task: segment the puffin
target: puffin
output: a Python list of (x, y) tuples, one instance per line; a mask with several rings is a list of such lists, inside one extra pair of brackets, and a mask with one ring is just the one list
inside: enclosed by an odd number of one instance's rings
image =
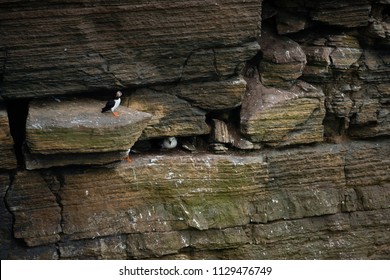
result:
[(131, 147), (129, 150), (128, 148), (127, 155), (124, 159), (125, 160), (129, 163), (133, 162), (132, 161), (131, 157), (130, 159)]
[(168, 149), (172, 149), (176, 147), (177, 145), (177, 139), (174, 137), (168, 137), (164, 139), (162, 143), (162, 148)]
[(109, 111), (111, 111), (115, 117), (118, 117), (119, 115), (119, 113), (115, 111), (118, 107), (120, 105), (121, 101), (122, 92), (121, 91), (117, 91), (114, 99), (112, 99), (108, 100), (104, 108), (102, 108), (101, 112), (103, 113)]

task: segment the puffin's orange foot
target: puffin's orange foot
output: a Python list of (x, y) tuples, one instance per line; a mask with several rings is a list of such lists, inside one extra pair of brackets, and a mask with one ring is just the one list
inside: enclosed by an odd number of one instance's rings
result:
[(130, 157), (131, 156), (128, 156), (124, 158), (128, 163), (131, 163), (132, 161)]
[(117, 112), (112, 112), (115, 117), (118, 117), (119, 115), (119, 113)]

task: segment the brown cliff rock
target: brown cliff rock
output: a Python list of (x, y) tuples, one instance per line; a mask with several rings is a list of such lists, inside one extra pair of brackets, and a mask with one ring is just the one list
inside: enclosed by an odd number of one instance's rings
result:
[[(388, 234), (390, 209), (385, 210), (348, 213), (342, 213), (321, 217), (313, 217), (289, 221), (279, 221), (272, 224), (261, 224), (253, 226), (255, 245), (250, 248), (242, 249), (250, 259), (351, 259), (375, 259), (388, 258)], [(376, 244), (373, 246), (372, 241), (375, 240)], [(366, 238), (369, 234), (370, 238)]]
[(13, 219), (12, 213), (8, 211), (5, 198), (7, 192), (10, 185), (10, 178), (8, 174), (4, 174), (0, 173), (0, 218), (2, 222), (0, 224), (0, 259), (4, 260), (8, 258), (8, 253), (13, 243), (13, 237), (12, 233)]
[[(8, 1), (0, 3), (0, 34), (2, 38), (0, 45), (0, 55), (5, 65), (1, 87), (3, 96), (16, 98), (90, 91), (94, 89), (108, 89), (179, 81), (183, 78), (188, 79), (204, 78), (211, 79), (220, 76), (230, 76), (237, 73), (237, 67), (253, 56), (252, 44), (256, 44), (259, 32), (261, 1), (249, 0), (244, 2), (235, 0), (221, 1), (166, 1), (160, 0), (146, 1), (98, 1), (92, 5), (89, 0), (83, 0), (75, 2), (66, 2), (56, 1), (49, 5), (45, 2), (37, 2), (33, 4)], [(214, 72), (217, 66), (218, 73)]]
[(304, 69), (303, 74), (305, 80), (313, 82), (320, 82), (329, 79), (331, 76), (331, 69), (330, 71), (331, 62), (330, 55), (334, 49), (330, 47), (318, 46), (304, 46), (303, 49), (306, 55), (307, 63)]
[(60, 225), (61, 219), (61, 209), (56, 199), (56, 197), (49, 188), (47, 184), (38, 173), (26, 172), (19, 173), (14, 183), (7, 193), (6, 200), (10, 210), (14, 217), (15, 221), (13, 227), (14, 237), (24, 239), (28, 246), (34, 246), (42, 244), (47, 244), (57, 242), (60, 238), (59, 234), (62, 230)]
[[(373, 257), (386, 253), (385, 243), (389, 241), (387, 223), (390, 179), (388, 171), (389, 140), (360, 142), (347, 144), (327, 144), (276, 151), (268, 150), (247, 155), (213, 155), (207, 154), (143, 155), (135, 156), (132, 163), (116, 164), (106, 168), (80, 169), (40, 172), (34, 171), (18, 173), (5, 199), (15, 219), (14, 229), (16, 236), (25, 239), (30, 246), (58, 242), (62, 258), (152, 258), (156, 257), (189, 258), (185, 250), (191, 248), (191, 258), (215, 257), (214, 250), (223, 250), (223, 257), (282, 258), (282, 247), (276, 246), (278, 242), (287, 246), (287, 256), (293, 258), (332, 258), (343, 257), (364, 258), (373, 253)], [(349, 242), (354, 251), (349, 251), (344, 247), (330, 247), (331, 242)], [(378, 239), (377, 247), (373, 248), (368, 238), (360, 238), (366, 234)], [(293, 256), (303, 244), (307, 244), (307, 249)], [(24, 197), (32, 197), (31, 203), (25, 204)], [(29, 213), (34, 213), (31, 219), (26, 219)], [(272, 244), (276, 250), (268, 250)], [(376, 173), (370, 173), (374, 166)], [(356, 238), (350, 235), (356, 232)]]
[(376, 143), (364, 142), (356, 142), (352, 143), (349, 151), (346, 157), (346, 182), (348, 186), (356, 191), (359, 203), (359, 209), (364, 210), (370, 210), (385, 209), (389, 208), (390, 194), (390, 159), (386, 155), (390, 155), (390, 146), (388, 145), (388, 141), (377, 141)]
[(341, 26), (349, 28), (354, 27), (367, 26), (370, 14), (371, 9), (370, 0), (353, 0), (335, 1), (321, 0), (319, 1), (306, 1), (307, 6), (312, 9), (310, 16), (313, 20), (328, 24), (330, 25)]
[(294, 144), (320, 142), (323, 141), (323, 127), (322, 123), (325, 113), (323, 103), (324, 97), (322, 91), (304, 82), (300, 81), (289, 90), (267, 87), (258, 82), (249, 92), (244, 99), (241, 110), (241, 131), (251, 142), (260, 142), (272, 146), (281, 146)]
[(14, 150), (14, 143), (10, 132), (8, 116), (6, 111), (4, 107), (0, 104), (0, 169), (15, 169), (17, 165)]
[[(54, 1), (1, 1), (0, 8), (0, 101), (7, 106), (18, 159), (25, 152), (26, 166), (0, 168), (0, 254), (2, 259), (354, 259), (389, 259), (390, 253), (390, 154), (389, 41), (390, 0), (371, 0), (309, 1), (305, 0), (149, 1)], [(99, 113), (104, 101), (83, 102), (81, 96), (93, 96), (101, 100), (104, 93), (120, 88), (127, 92), (120, 109), (121, 118)], [(153, 146), (155, 140), (141, 141), (131, 164), (121, 160), (135, 140), (177, 135), (179, 143), (177, 149), (145, 151), (143, 146)], [(26, 150), (18, 145), (24, 141), (24, 111), (32, 99), (32, 112), (37, 118), (28, 121)], [(41, 97), (55, 96), (45, 112), (40, 107)], [(92, 123), (106, 116), (106, 124), (82, 128), (81, 122)], [(5, 113), (0, 129), (5, 128), (9, 148), (9, 128)], [(9, 160), (0, 147), (0, 165)], [(49, 125), (55, 123), (59, 128), (61, 119), (66, 123), (60, 131)], [(64, 132), (65, 126), (71, 124), (78, 130)], [(37, 139), (43, 119), (47, 126)], [(70, 105), (55, 111), (57, 103)], [(97, 142), (105, 144), (94, 150), (90, 150)], [(110, 131), (110, 121), (115, 121), (116, 129)], [(242, 71), (246, 84), (240, 77)]]
[(142, 133), (141, 139), (155, 138), (167, 136), (185, 136), (206, 134), (209, 132), (209, 128), (206, 122), (206, 112), (196, 107), (192, 107), (190, 103), (176, 96), (164, 91), (148, 89), (139, 89), (129, 97), (126, 100), (124, 104), (131, 109), (151, 114), (152, 118)]
[(228, 124), (221, 120), (216, 119), (212, 119), (211, 124), (212, 129), (210, 135), (210, 141), (213, 142), (227, 144), (239, 149), (246, 150), (259, 149), (262, 147), (259, 145), (251, 142), (245, 138), (243, 136), (240, 132), (239, 129), (231, 124)]
[(246, 90), (246, 84), (245, 80), (239, 77), (236, 77), (231, 79), (217, 82), (208, 82), (185, 84), (180, 84), (172, 90), (173, 93), (182, 98), (189, 101), (194, 106), (207, 110), (220, 110), (238, 107), (241, 103)]
[(259, 73), (261, 82), (266, 86), (288, 87), (298, 78), (302, 75), (306, 62), (306, 56), (299, 44), (287, 37), (277, 35), (268, 29), (262, 30), (260, 41), (260, 44), (263, 56), (262, 60), (259, 64)]
[[(118, 166), (114, 169), (103, 169), (76, 174), (65, 174), (65, 181), (66, 187), (60, 191), (61, 201), (63, 208), (63, 232), (73, 239), (110, 235), (120, 232), (124, 233), (151, 232), (155, 231), (162, 232), (192, 228), (203, 230), (211, 228), (222, 228), (245, 224), (248, 220), (248, 204), (243, 197), (250, 196), (263, 184), (261, 178), (266, 178), (264, 166), (261, 157), (240, 158), (227, 156), (205, 155), (197, 156), (155, 156), (135, 157), (131, 165), (125, 164)], [(108, 206), (106, 202), (107, 197), (111, 198)], [(111, 185), (107, 189), (107, 181)], [(83, 197), (82, 202), (77, 198)], [(230, 177), (234, 173), (236, 177)]]

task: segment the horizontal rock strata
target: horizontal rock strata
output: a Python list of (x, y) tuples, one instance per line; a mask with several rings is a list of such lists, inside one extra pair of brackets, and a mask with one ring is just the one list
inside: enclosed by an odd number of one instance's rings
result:
[[(324, 144), (310, 148), (299, 148), (258, 152), (247, 155), (212, 155), (208, 154), (146, 155), (135, 156), (132, 164), (124, 163), (96, 169), (67, 169), (58, 173), (29, 171), (18, 174), (6, 197), (6, 201), (15, 217), (14, 232), (31, 245), (50, 244), (61, 238), (59, 244), (62, 258), (144, 258), (170, 256), (169, 258), (187, 258), (186, 248), (193, 250), (194, 256), (213, 257), (213, 250), (225, 250), (224, 257), (246, 252), (251, 258), (284, 258), (279, 250), (265, 251), (278, 240), (288, 245), (287, 257), (293, 258), (350, 257), (355, 258), (368, 257), (370, 253), (381, 254), (381, 246), (386, 244), (388, 224), (378, 222), (388, 216), (388, 192), (390, 180), (388, 170), (388, 140), (373, 142), (356, 141), (348, 145)], [(351, 238), (348, 230), (359, 232), (358, 223), (376, 230), (375, 236), (382, 239), (378, 243), (378, 248), (369, 247), (368, 243)], [(356, 250), (348, 255), (343, 246), (326, 249), (330, 242), (343, 242), (338, 240), (348, 240)], [(307, 250), (295, 256), (291, 255), (302, 247), (302, 242), (308, 245)], [(38, 192), (40, 198), (39, 203), (33, 199), (27, 206), (24, 201), (25, 197), (35, 198)], [(376, 172), (369, 177), (363, 174), (369, 170), (368, 166), (375, 166)], [(327, 231), (329, 242), (319, 241)], [(35, 213), (30, 220), (25, 218), (27, 213)], [(320, 246), (323, 252), (308, 249)], [(86, 242), (81, 242), (86, 238), (99, 238)], [(286, 227), (288, 234), (280, 229)], [(291, 242), (295, 238), (301, 242)], [(309, 240), (309, 234), (315, 239)], [(45, 220), (45, 225), (38, 222)]]
[(236, 74), (240, 65), (253, 56), (253, 45), (257, 45), (258, 30), (260, 19), (261, 1), (249, 0), (244, 2), (236, 0), (222, 1), (166, 1), (160, 0), (131, 2), (119, 0), (107, 2), (99, 1), (93, 5), (87, 0), (66, 3), (56, 1), (49, 5), (43, 2), (31, 4), (11, 1), (2, 2), (0, 12), (0, 58), (6, 67), (0, 70), (4, 76), (1, 85), (3, 97), (20, 97), (43, 96), (88, 91), (95, 89), (143, 85), (201, 78), (214, 79), (220, 76), (230, 76)]

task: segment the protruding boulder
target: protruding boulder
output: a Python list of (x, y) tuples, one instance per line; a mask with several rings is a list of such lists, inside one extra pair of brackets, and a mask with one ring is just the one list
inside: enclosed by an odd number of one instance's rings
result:
[(324, 102), (324, 95), (322, 91), (311, 85), (298, 80), (297, 84), (288, 90), (280, 89), (272, 87), (267, 87), (259, 83), (254, 89), (250, 90), (244, 99), (241, 111), (241, 129), (243, 134), (247, 136), (250, 141), (264, 143), (271, 146), (280, 146), (296, 144), (319, 142), (323, 141), (323, 120), (325, 115)]
[[(118, 108), (119, 118), (110, 113), (101, 113), (101, 108), (104, 107), (105, 102), (89, 99), (69, 99), (64, 101), (57, 100), (33, 101), (30, 105), (26, 128), (27, 156), (27, 161), (31, 159), (35, 162), (27, 162), (27, 166), (32, 168), (49, 167), (46, 165), (83, 164), (100, 164), (114, 161), (115, 153), (119, 153), (116, 160), (120, 159), (124, 152), (128, 151), (138, 139), (152, 117), (150, 114), (138, 111), (121, 106)], [(42, 164), (36, 163), (40, 160), (44, 161)], [(59, 156), (57, 161), (55, 156)]]
[(263, 53), (263, 57), (259, 65), (260, 81), (266, 86), (275, 86), (282, 87), (280, 86), (288, 87), (298, 78), (302, 75), (306, 62), (306, 56), (299, 44), (287, 37), (276, 35), (271, 30), (266, 29), (262, 31), (262, 35), (260, 39), (260, 45)]

